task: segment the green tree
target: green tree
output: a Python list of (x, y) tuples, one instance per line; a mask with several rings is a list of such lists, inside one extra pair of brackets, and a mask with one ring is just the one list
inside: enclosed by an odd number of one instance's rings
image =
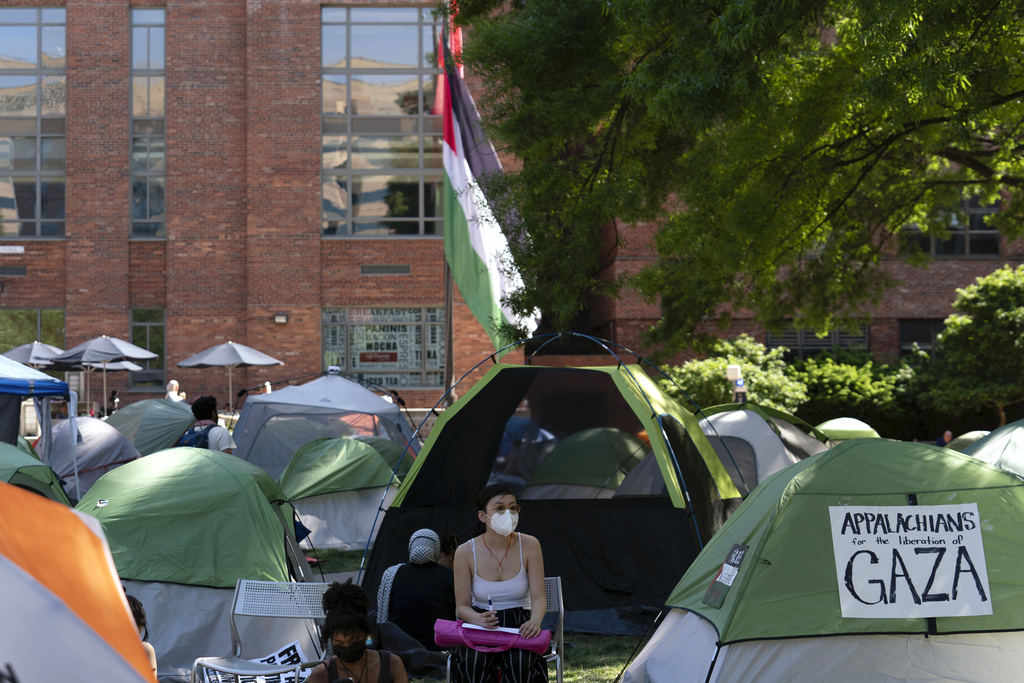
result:
[(903, 363), (893, 368), (885, 364), (877, 364), (866, 351), (857, 352), (837, 350), (830, 354), (817, 354), (793, 366), (790, 376), (807, 387), (807, 402), (798, 409), (797, 415), (814, 425), (829, 419), (842, 416), (860, 419), (875, 428), (882, 436), (904, 439), (914, 438), (912, 422), (910, 418), (914, 401), (911, 390), (915, 376), (914, 369)]
[(937, 336), (935, 352), (927, 369), (927, 390), (921, 394), (922, 405), (953, 414), (961, 412), (967, 407), (984, 406), (997, 411), (1000, 426), (1006, 423), (1006, 407), (1024, 402), (1024, 265), (1015, 269), (1005, 266), (958, 291), (953, 307), (957, 312), (945, 320), (945, 330)]
[(748, 388), (747, 401), (761, 405), (793, 412), (807, 399), (805, 387), (800, 380), (790, 377), (783, 356), (787, 349), (781, 347), (770, 350), (748, 335), (741, 335), (733, 341), (719, 340), (714, 346), (711, 357), (689, 361), (680, 366), (666, 366), (662, 368), (672, 380), (660, 380), (661, 387), (691, 410), (732, 402), (732, 386), (726, 380), (726, 367), (732, 364), (739, 365)]
[[(925, 257), (903, 233), (944, 236), (962, 195), (979, 196), (985, 204), (1008, 198), (992, 222), (1009, 236), (1019, 236), (1024, 217), (1024, 62), (1020, 58), (1024, 26), (1020, 4), (985, 0), (673, 0), (552, 0), (504, 3), (499, 0), (460, 0), (460, 21), (471, 25), (465, 59), (488, 89), (481, 101), (492, 138), (521, 161), (520, 168), (493, 183), (526, 287), (509, 302), (523, 312), (540, 308), (556, 327), (567, 327), (590, 295), (614, 293), (623, 284), (662, 304), (662, 318), (651, 332), (651, 340), (675, 349), (690, 344), (712, 318), (727, 324), (731, 310), (748, 309), (770, 326), (792, 315), (798, 324), (821, 330), (848, 325), (893, 282), (880, 267), (882, 255), (898, 253), (917, 264)], [(616, 222), (657, 221), (657, 262), (633, 277), (610, 283), (601, 274), (618, 244)]]

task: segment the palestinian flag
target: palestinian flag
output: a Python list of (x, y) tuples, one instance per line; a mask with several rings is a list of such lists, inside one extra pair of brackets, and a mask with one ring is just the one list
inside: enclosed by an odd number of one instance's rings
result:
[(489, 207), (488, 201), (478, 181), (502, 170), (496, 152), (482, 131), (479, 115), (449, 51), (445, 45), (445, 82), (443, 88), (444, 243), (445, 253), (454, 280), (471, 311), (490, 337), (496, 349), (500, 349), (513, 340), (500, 339), (497, 326), (503, 321), (519, 324), (531, 332), (537, 327), (535, 322), (516, 319), (501, 300), (505, 294), (521, 286), (521, 281), (511, 262), (507, 241)]

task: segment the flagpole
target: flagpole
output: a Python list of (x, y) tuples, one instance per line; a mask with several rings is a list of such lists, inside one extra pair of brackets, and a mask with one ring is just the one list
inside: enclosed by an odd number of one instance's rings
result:
[(444, 272), (444, 289), (445, 341), (445, 362), (444, 385), (446, 394), (452, 390), (454, 379), (454, 331), (453, 280), (451, 270), (446, 257)]

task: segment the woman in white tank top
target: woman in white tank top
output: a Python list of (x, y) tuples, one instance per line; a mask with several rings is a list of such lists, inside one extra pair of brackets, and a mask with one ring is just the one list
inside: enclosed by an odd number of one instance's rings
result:
[[(454, 558), (455, 592), (457, 617), (463, 621), (486, 628), (507, 627), (517, 628), (524, 638), (538, 635), (546, 608), (543, 559), (540, 543), (535, 537), (514, 532), (520, 509), (514, 494), (506, 485), (496, 484), (484, 488), (477, 497), (478, 518), (484, 528), (484, 532), (458, 547)], [(538, 683), (547, 680), (547, 668), (543, 658), (529, 651), (514, 648), (501, 653), (485, 653), (464, 647), (457, 650), (452, 662), (452, 680), (458, 683), (489, 683), (497, 680), (500, 671), (502, 683)]]

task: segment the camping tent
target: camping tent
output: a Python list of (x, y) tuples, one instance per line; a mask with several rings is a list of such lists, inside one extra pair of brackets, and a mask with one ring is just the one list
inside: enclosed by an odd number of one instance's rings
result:
[(28, 397), (42, 400), (37, 403), (37, 412), (42, 436), (40, 451), (44, 462), (49, 462), (50, 452), (49, 444), (50, 420), (49, 399), (53, 397), (70, 397), (68, 385), (64, 382), (8, 358), (0, 354), (0, 442), (16, 444), (19, 434), (22, 399)]
[(34, 491), (54, 501), (70, 507), (70, 503), (62, 487), (59, 479), (50, 467), (16, 447), (9, 444), (0, 443), (0, 481)]
[[(158, 653), (159, 675), (163, 681), (187, 681), (195, 657), (230, 654), (229, 618), (234, 587), (238, 578), (281, 581), (311, 574), (294, 540), (293, 511), (275, 482), (263, 471), (228, 454), (193, 448), (173, 448), (135, 460), (102, 476), (75, 508), (99, 519), (106, 534), (118, 572), (129, 593), (143, 601), (151, 627), (151, 642)], [(268, 627), (264, 624), (241, 624), (243, 643), (253, 648), (242, 656), (261, 657), (299, 638), (307, 655), (313, 646), (305, 623), (276, 624)]]
[(196, 423), (189, 404), (161, 398), (138, 401), (125, 406), (106, 418), (106, 422), (122, 433), (141, 455), (148, 455), (157, 451), (174, 447), (183, 433)]
[[(383, 500), (385, 508), (397, 490), (397, 484), (388, 488), (402, 450), (394, 443), (372, 436), (392, 457), (392, 463), (369, 443), (351, 437), (316, 439), (301, 447), (295, 454), (279, 480), (282, 491), (295, 506), (302, 524), (311, 531), (303, 543), (304, 547), (339, 549), (365, 548), (379, 526), (378, 510)], [(402, 463), (402, 471), (407, 473), (409, 458)]]
[(992, 464), (1024, 477), (1024, 420), (1019, 420), (1000, 427), (962, 449), (963, 453), (970, 455), (987, 463)]
[(233, 433), (236, 444), (235, 455), (261, 467), (276, 478), (280, 476), (297, 450), (314, 439), (361, 435), (384, 437), (404, 447), (413, 433), (398, 406), (361, 386), (336, 374), (328, 374), (307, 383), (247, 397)]
[(651, 451), (645, 434), (642, 439), (614, 427), (598, 427), (582, 430), (570, 435), (558, 442), (533, 472), (519, 495), (523, 499), (546, 498), (599, 498), (612, 497), (628, 475)]
[(835, 442), (839, 442), (850, 439), (863, 438), (880, 438), (879, 434), (869, 425), (858, 419), (847, 417), (841, 417), (828, 420), (817, 425), (816, 429)]
[(988, 430), (972, 430), (958, 436), (951, 440), (945, 447), (962, 452), (969, 446), (990, 433)]
[[(488, 483), (501, 481), (521, 493), (535, 471), (541, 471), (551, 439), (564, 444), (593, 429), (618, 429), (623, 443), (649, 442), (653, 456), (632, 467), (611, 497), (552, 497), (524, 500), (519, 529), (539, 538), (544, 548), (546, 574), (562, 576), (567, 629), (604, 633), (632, 633), (644, 631), (684, 569), (741, 498), (697, 423), (697, 419), (666, 394), (636, 365), (583, 368), (561, 368), (496, 364), (464, 395), (440, 415), (414, 465), (386, 513), (372, 552), (363, 586), (374, 596), (383, 570), (408, 558), (407, 543), (412, 532), (425, 527), (469, 539), (476, 519), (473, 497)], [(503, 448), (510, 422), (519, 438)], [(597, 479), (614, 487), (615, 477), (604, 471)], [(596, 451), (590, 459), (597, 466), (607, 458)], [(522, 417), (534, 421), (536, 429), (523, 429)], [(542, 430), (551, 438), (536, 438)], [(583, 470), (575, 481), (589, 475)]]
[(833, 443), (813, 426), (780, 410), (745, 403), (741, 404), (726, 404), (702, 410), (700, 425), (741, 492), (747, 494), (767, 476), (807, 457), (826, 450)]
[(107, 681), (113, 683), (141, 683), (154, 680), (123, 591), (119, 583), (100, 527), (93, 519), (21, 489), (0, 482), (0, 602), (3, 606), (3, 618), (0, 622), (0, 677), (5, 681)]
[(671, 612), (626, 673), (625, 682), (664, 682), (763, 680), (867, 681), (904, 680), (992, 681), (1017, 679), (1024, 650), (1024, 593), (1019, 578), (1024, 552), (1018, 526), (1024, 511), (1024, 481), (1014, 475), (946, 448), (880, 439), (850, 440), (774, 474), (754, 490), (689, 568), (668, 599)]
[[(71, 493), (77, 501), (102, 474), (139, 457), (139, 453), (118, 430), (99, 419), (87, 417), (76, 418), (78, 437), (74, 443), (69, 420), (59, 420), (53, 425), (52, 432), (53, 453), (52, 466), (57, 475), (67, 482)], [(76, 459), (78, 477), (76, 491), (75, 474)]]

